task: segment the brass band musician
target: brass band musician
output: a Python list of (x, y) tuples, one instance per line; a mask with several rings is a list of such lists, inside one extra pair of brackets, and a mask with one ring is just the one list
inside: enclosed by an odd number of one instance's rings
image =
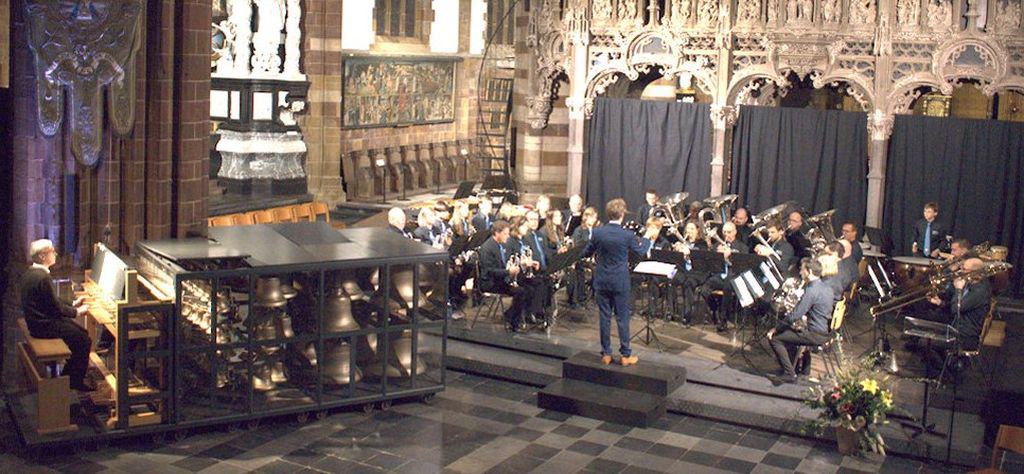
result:
[(779, 326), (769, 331), (768, 337), (781, 369), (779, 373), (780, 380), (785, 383), (794, 383), (797, 379), (794, 365), (801, 346), (816, 346), (828, 341), (829, 328), (834, 302), (834, 292), (820, 278), (822, 271), (821, 265), (816, 259), (805, 258), (801, 261), (800, 272), (806, 284), (803, 294), (794, 309), (785, 316)]

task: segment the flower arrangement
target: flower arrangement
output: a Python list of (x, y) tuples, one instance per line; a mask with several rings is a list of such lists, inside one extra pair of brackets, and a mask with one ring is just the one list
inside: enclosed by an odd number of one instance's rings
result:
[(846, 368), (837, 369), (834, 379), (824, 381), (818, 386), (810, 388), (809, 398), (804, 402), (809, 407), (820, 410), (818, 418), (810, 423), (809, 430), (819, 434), (827, 425), (834, 428), (842, 451), (842, 437), (852, 433), (857, 444), (855, 448), (866, 448), (885, 455), (885, 443), (877, 428), (887, 423), (886, 416), (894, 408), (889, 377), (870, 370), (861, 365), (846, 364)]

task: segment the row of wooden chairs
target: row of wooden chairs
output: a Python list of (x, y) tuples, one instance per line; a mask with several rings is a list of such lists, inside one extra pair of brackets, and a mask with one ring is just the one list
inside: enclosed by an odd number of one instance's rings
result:
[(208, 227), (282, 223), (289, 222), (311, 222), (320, 221), (331, 222), (328, 204), (317, 201), (315, 202), (284, 206), (248, 212), (208, 217)]

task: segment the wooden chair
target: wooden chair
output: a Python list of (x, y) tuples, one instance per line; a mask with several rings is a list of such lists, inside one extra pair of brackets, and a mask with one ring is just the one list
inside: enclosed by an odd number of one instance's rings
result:
[(315, 217), (312, 211), (312, 207), (310, 203), (303, 203), (292, 206), (292, 211), (296, 221), (298, 222), (315, 221)]
[(253, 214), (254, 222), (257, 224), (266, 224), (275, 223), (275, 218), (273, 212), (267, 209), (259, 210), (252, 213)]
[(35, 338), (31, 336), (24, 318), (18, 318), (17, 324), (25, 340), (17, 344), (19, 356), (29, 386), (37, 391), (36, 428), (39, 434), (49, 434), (77, 430), (77, 425), (71, 423), (70, 410), (72, 395), (69, 378), (56, 373), (56, 366), (64, 363), (71, 357), (71, 351), (63, 340), (56, 338)]
[(1004, 451), (1008, 450), (1020, 454), (1024, 454), (1024, 428), (1007, 425), (1000, 425), (993, 448), (992, 457), (989, 468), (973, 471), (973, 473), (982, 474), (992, 474), (1004, 472), (999, 468), (1002, 461)]
[[(329, 209), (326, 203), (317, 201), (310, 204), (314, 222), (315, 221), (322, 221), (329, 222), (331, 221)], [(323, 219), (320, 219), (322, 215)]]
[(240, 213), (232, 215), (234, 225), (253, 225), (255, 222), (252, 213)]
[(212, 227), (229, 226), (234, 225), (233, 215), (222, 215), (220, 216), (215, 216), (208, 218), (208, 226)]
[(271, 209), (274, 219), (274, 221), (279, 223), (288, 222), (297, 222), (293, 210), (293, 206), (285, 206)]

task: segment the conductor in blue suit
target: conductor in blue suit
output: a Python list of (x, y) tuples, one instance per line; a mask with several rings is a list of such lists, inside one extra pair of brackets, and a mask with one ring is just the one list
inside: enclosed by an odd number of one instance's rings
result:
[(657, 236), (658, 229), (648, 229), (644, 239), (638, 239), (634, 233), (623, 228), (622, 224), (626, 211), (626, 202), (620, 198), (609, 201), (606, 206), (606, 215), (609, 220), (608, 225), (595, 228), (584, 252), (586, 257), (596, 253), (596, 267), (594, 272), (593, 285), (600, 314), (600, 334), (602, 349), (602, 362), (607, 365), (612, 362), (612, 351), (610, 345), (610, 330), (612, 312), (616, 315), (622, 366), (635, 365), (639, 358), (631, 353), (629, 342), (630, 336), (629, 322), (631, 301), (629, 253), (647, 254)]

